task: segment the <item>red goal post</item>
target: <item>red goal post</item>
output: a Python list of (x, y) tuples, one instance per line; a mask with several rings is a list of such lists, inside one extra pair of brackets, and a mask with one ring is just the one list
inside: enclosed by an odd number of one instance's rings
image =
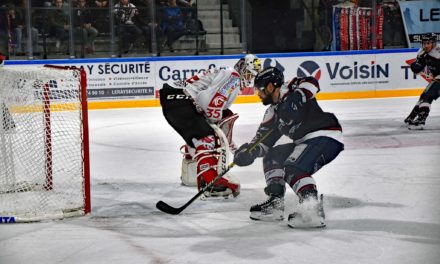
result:
[(90, 194), (90, 171), (86, 73), (82, 68), (46, 65), (42, 67), (0, 67), (0, 216), (7, 217), (14, 217), (16, 222), (37, 221), (48, 219), (55, 219), (86, 214), (91, 211)]

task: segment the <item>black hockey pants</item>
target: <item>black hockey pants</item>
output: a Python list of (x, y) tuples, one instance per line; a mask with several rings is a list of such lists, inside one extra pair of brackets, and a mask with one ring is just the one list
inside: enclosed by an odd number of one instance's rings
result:
[(172, 87), (165, 83), (160, 91), (160, 101), (162, 108), (163, 114), (167, 121), (182, 137), (190, 147), (194, 148), (192, 140), (194, 138), (199, 139), (211, 135), (215, 135), (213, 128), (208, 123), (204, 115), (196, 110), (196, 108), (189, 96), (185, 95), (182, 89), (177, 89)]

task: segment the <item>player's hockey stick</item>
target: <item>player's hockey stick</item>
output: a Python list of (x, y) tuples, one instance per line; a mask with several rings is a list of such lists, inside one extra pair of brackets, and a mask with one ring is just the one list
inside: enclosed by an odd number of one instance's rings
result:
[(439, 82), (440, 84), (440, 79), (436, 79), (436, 78), (433, 79), (432, 80), (429, 75), (422, 71), (423, 72), (418, 73), (427, 79), (430, 79), (435, 82)]
[[(225, 170), (214, 178), (210, 183), (203, 187), (200, 191), (181, 207), (173, 207), (166, 203), (162, 201), (161, 200), (157, 202), (156, 207), (156, 208), (165, 213), (176, 215), (180, 213), (185, 209), (198, 198), (206, 191), (210, 189), (215, 183), (218, 180), (226, 174), (231, 168), (235, 166), (235, 162), (231, 162)], [(270, 128), (270, 130), (266, 131), (268, 132), (258, 140), (252, 144), (248, 151), (250, 151), (257, 147), (259, 143), (260, 143), (274, 130)]]

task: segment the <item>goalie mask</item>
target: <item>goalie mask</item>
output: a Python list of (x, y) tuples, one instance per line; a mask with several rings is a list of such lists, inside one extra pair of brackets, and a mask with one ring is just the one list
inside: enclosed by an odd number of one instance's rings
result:
[(261, 71), (261, 60), (256, 56), (252, 54), (248, 54), (243, 58), (242, 58), (235, 64), (234, 69), (240, 74), (240, 78), (242, 87), (249, 87), (253, 85), (253, 81), (255, 76)]

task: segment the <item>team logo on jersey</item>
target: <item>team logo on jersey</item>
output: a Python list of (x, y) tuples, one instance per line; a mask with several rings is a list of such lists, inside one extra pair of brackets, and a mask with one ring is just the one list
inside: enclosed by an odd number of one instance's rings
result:
[(210, 106), (219, 107), (223, 106), (224, 102), (228, 99), (227, 98), (218, 93), (217, 93), (215, 97), (214, 97), (212, 101), (212, 106), (210, 103)]
[(315, 79), (319, 80), (321, 75), (321, 70), (319, 66), (316, 62), (312, 61), (306, 61), (302, 63), (301, 63), (297, 71), (297, 75), (298, 77), (302, 77), (313, 76)]

